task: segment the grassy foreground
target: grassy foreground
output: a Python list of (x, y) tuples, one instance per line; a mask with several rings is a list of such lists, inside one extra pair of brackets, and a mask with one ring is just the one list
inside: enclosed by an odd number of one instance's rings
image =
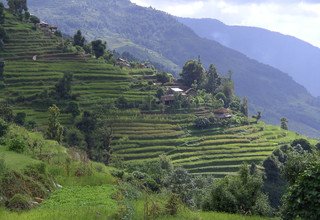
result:
[[(45, 164), (47, 171), (53, 178), (55, 182), (61, 184), (62, 188), (57, 187), (42, 203), (29, 211), (19, 212), (12, 212), (4, 208), (0, 208), (0, 219), (6, 220), (27, 219), (25, 220), (47, 219), (49, 220), (64, 219), (142, 219), (145, 215), (145, 209), (146, 201), (152, 201), (158, 204), (160, 210), (164, 210), (167, 199), (167, 194), (163, 193), (157, 194), (141, 193), (134, 199), (127, 199), (120, 191), (125, 189), (127, 193), (137, 193), (135, 189), (131, 189), (111, 175), (112, 167), (108, 167), (102, 164), (96, 163), (89, 161), (84, 162), (76, 156), (78, 152), (67, 149), (53, 141), (44, 140), (40, 133), (32, 133), (15, 125), (11, 125), (8, 133), (2, 139), (0, 147), (1, 159), (4, 159), (6, 167), (12, 172), (23, 172), (28, 166), (36, 164)], [(193, 211), (180, 204), (177, 216), (169, 216), (165, 214), (160, 214), (154, 218), (161, 219), (246, 219), (263, 219), (258, 217), (250, 217), (218, 213), (202, 212)], [(8, 150), (8, 144), (12, 138), (24, 139), (31, 143), (36, 140), (43, 143), (41, 154), (52, 154), (51, 160), (39, 160), (39, 153), (36, 148), (34, 152), (28, 149), (22, 154), (17, 153)], [(67, 157), (71, 158), (68, 169), (63, 161)], [(91, 170), (80, 175), (78, 170)], [(155, 219), (148, 217), (147, 219)]]

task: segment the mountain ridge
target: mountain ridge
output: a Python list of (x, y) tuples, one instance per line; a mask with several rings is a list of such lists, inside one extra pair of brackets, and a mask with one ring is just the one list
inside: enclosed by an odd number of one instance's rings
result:
[(292, 76), (295, 81), (304, 86), (315, 96), (319, 96), (320, 94), (316, 82), (320, 82), (320, 75), (317, 71), (320, 67), (318, 60), (320, 59), (320, 48), (293, 36), (283, 34), (278, 32), (256, 27), (233, 25), (227, 25), (216, 19), (212, 19), (208, 18), (204, 19), (182, 18), (176, 18), (181, 22), (188, 26), (200, 36), (208, 39), (215, 40), (228, 47), (237, 50), (251, 58), (272, 66)]

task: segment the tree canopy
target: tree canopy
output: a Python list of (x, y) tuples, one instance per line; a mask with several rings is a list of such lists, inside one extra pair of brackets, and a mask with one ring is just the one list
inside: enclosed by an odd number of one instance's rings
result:
[(106, 42), (102, 42), (101, 40), (94, 40), (96, 41), (92, 41), (92, 49), (96, 58), (99, 58), (103, 56), (107, 47)]
[(83, 47), (85, 43), (85, 39), (82, 35), (81, 29), (80, 31), (79, 29), (75, 35), (74, 34), (73, 40), (74, 46), (78, 46)]
[(181, 75), (183, 81), (185, 85), (191, 87), (192, 85), (195, 81), (199, 84), (201, 84), (205, 75), (205, 70), (200, 61), (195, 60), (191, 60), (187, 62), (186, 63), (183, 68)]
[(16, 14), (22, 14), (24, 12), (28, 11), (27, 2), (27, 0), (7, 0), (8, 6), (9, 6), (9, 10)]

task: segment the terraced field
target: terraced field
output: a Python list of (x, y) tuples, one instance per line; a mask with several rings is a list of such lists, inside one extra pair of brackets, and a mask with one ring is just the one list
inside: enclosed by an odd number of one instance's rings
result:
[[(72, 73), (74, 77), (73, 86), (73, 92), (80, 95), (78, 101), (82, 108), (90, 108), (112, 102), (121, 95), (125, 97), (130, 101), (143, 101), (150, 93), (154, 95), (155, 91), (140, 91), (140, 88), (134, 88), (134, 80), (155, 73), (151, 70), (146, 69), (138, 70), (123, 70), (118, 67), (109, 64), (103, 63), (89, 57), (75, 53), (64, 53), (62, 49), (58, 49), (60, 41), (57, 37), (48, 35), (40, 30), (36, 31), (32, 30), (32, 25), (19, 22), (8, 14), (8, 18), (5, 27), (10, 37), (10, 41), (5, 46), (4, 51), (0, 52), (0, 57), (5, 59), (6, 64), (4, 78), (5, 88), (0, 90), (0, 99), (3, 100), (8, 98), (13, 99), (27, 97), (51, 89), (63, 75), (65, 73)], [(46, 119), (46, 108), (25, 105), (17, 105), (15, 109), (17, 111), (23, 110), (33, 119), (41, 123)], [(63, 119), (66, 123), (68, 117), (67, 115), (62, 115)], [(36, 56), (36, 60), (32, 59)]]
[[(227, 174), (234, 173), (243, 162), (249, 163), (254, 162), (259, 163), (269, 155), (277, 146), (288, 143), (297, 137), (295, 133), (283, 131), (278, 128), (262, 124), (224, 129), (193, 130), (192, 125), (196, 116), (192, 114), (170, 114), (166, 115), (150, 114), (142, 114), (138, 109), (137, 110), (123, 111), (113, 119), (116, 138), (114, 142), (114, 152), (128, 163), (136, 163), (153, 160), (162, 154), (168, 155), (176, 165), (183, 166), (196, 175), (205, 174), (221, 177)], [(59, 38), (47, 35), (40, 31), (32, 31), (32, 25), (19, 22), (9, 15), (5, 27), (10, 36), (10, 41), (0, 55), (6, 62), (4, 80), (5, 88), (0, 89), (0, 99), (4, 100), (8, 98), (17, 100), (22, 97), (27, 97), (51, 89), (65, 72), (73, 73), (74, 77), (73, 86), (73, 92), (79, 95), (78, 101), (81, 108), (89, 110), (113, 101), (121, 95), (132, 101), (142, 101), (150, 94), (154, 94), (155, 90), (143, 91), (139, 86), (139, 78), (152, 78), (153, 71), (147, 69), (127, 70), (75, 53), (65, 53), (59, 47)], [(14, 105), (14, 111), (23, 111), (27, 113), (28, 119), (33, 119), (40, 125), (47, 124), (47, 107), (43, 107), (26, 103), (18, 103)], [(62, 114), (61, 119), (64, 124), (69, 124), (71, 115)], [(114, 112), (105, 112), (113, 117)], [(37, 60), (31, 59), (37, 55)]]
[(126, 162), (134, 164), (145, 161), (151, 161), (157, 158), (159, 155), (164, 154), (171, 158), (175, 165), (182, 166), (195, 175), (211, 175), (218, 178), (226, 175), (235, 173), (243, 162), (259, 164), (279, 146), (289, 143), (300, 136), (292, 132), (282, 130), (278, 127), (266, 125), (262, 123), (252, 125), (223, 129), (193, 130), (192, 125), (195, 116), (186, 114), (184, 115), (178, 115), (158, 116), (158, 119), (147, 116), (141, 116), (133, 120), (129, 124), (124, 122), (118, 122), (115, 129), (118, 139), (115, 144), (115, 154), (122, 157)]

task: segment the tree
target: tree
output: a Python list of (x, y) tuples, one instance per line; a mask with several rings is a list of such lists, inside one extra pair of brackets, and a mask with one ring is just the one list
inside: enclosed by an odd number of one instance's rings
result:
[(208, 93), (215, 94), (215, 93), (221, 84), (221, 79), (214, 65), (212, 63), (209, 67), (209, 69), (207, 75), (207, 80), (205, 88)]
[(58, 98), (65, 99), (69, 99), (71, 96), (71, 84), (73, 79), (73, 75), (70, 73), (64, 73), (63, 78), (61, 78), (57, 84), (55, 86), (55, 91)]
[(3, 75), (4, 71), (5, 63), (3, 60), (0, 60), (0, 80), (3, 80)]
[(256, 123), (260, 122), (258, 121), (262, 118), (262, 114), (259, 110), (257, 113), (258, 114), (251, 117), (255, 119), (256, 119)]
[(174, 170), (170, 176), (168, 176), (167, 183), (172, 192), (180, 197), (181, 201), (190, 206), (194, 206), (193, 195), (194, 190), (195, 188), (195, 184), (191, 176), (188, 172), (188, 171), (182, 168), (179, 167)]
[(97, 59), (103, 56), (105, 52), (106, 48), (107, 47), (106, 42), (102, 42), (101, 40), (94, 40), (96, 41), (92, 41), (92, 49), (94, 53), (94, 54)]
[(294, 148), (302, 148), (302, 150), (310, 153), (312, 152), (312, 148), (313, 148), (311, 144), (308, 140), (301, 138), (302, 139), (297, 139), (292, 142), (291, 146)]
[(4, 14), (5, 9), (4, 5), (1, 1), (0, 4), (0, 24), (4, 24), (5, 20), (5, 12)]
[(157, 91), (156, 96), (160, 101), (161, 99), (161, 97), (166, 94), (165, 93), (165, 92), (163, 88), (159, 88)]
[(84, 143), (84, 138), (81, 132), (77, 129), (70, 129), (72, 130), (68, 130), (66, 137), (66, 140), (69, 146), (74, 147), (82, 147)]
[(288, 130), (288, 120), (285, 118), (281, 118), (281, 128), (285, 130)]
[(12, 109), (9, 105), (5, 103), (1, 103), (0, 106), (0, 118), (1, 118), (8, 122), (12, 122), (14, 118), (13, 110)]
[(5, 136), (7, 132), (9, 128), (9, 127), (8, 123), (4, 121), (4, 120), (0, 118), (0, 138), (4, 136), (4, 134)]
[(262, 193), (262, 186), (263, 182), (261, 173), (257, 171), (251, 174), (248, 165), (243, 165), (240, 170), (237, 176), (227, 176), (220, 180), (215, 181), (208, 196), (205, 200), (203, 208), (208, 211), (214, 211), (234, 213), (248, 214), (263, 215), (271, 215), (272, 210), (268, 203), (268, 199), (266, 195)]
[(36, 27), (36, 24), (40, 23), (40, 19), (37, 17), (33, 15), (31, 15), (30, 18), (30, 22), (34, 24), (34, 27)]
[(25, 20), (28, 21), (29, 21), (29, 20), (31, 16), (31, 15), (27, 10), (24, 15)]
[(26, 113), (24, 112), (20, 112), (18, 113), (17, 113), (14, 119), (14, 121), (17, 125), (24, 126), (26, 119)]
[(1, 26), (0, 27), (0, 39), (3, 43), (7, 43), (9, 41), (9, 37), (5, 29)]
[(52, 105), (54, 106), (49, 107), (49, 121), (48, 125), (47, 134), (48, 138), (54, 140), (58, 141), (59, 143), (62, 141), (63, 133), (63, 128), (59, 121), (60, 111), (60, 110), (56, 105)]
[(74, 35), (73, 39), (74, 43), (73, 41), (74, 46), (78, 46), (83, 47), (85, 43), (85, 39), (82, 35), (82, 33), (79, 29), (75, 35)]
[(112, 146), (112, 142), (114, 138), (114, 132), (113, 125), (111, 124), (103, 124), (105, 125), (101, 128), (100, 129), (99, 133), (101, 138), (101, 143), (102, 157), (102, 162), (106, 164), (107, 165), (109, 165), (111, 161), (112, 151), (113, 151)]
[(158, 73), (156, 76), (157, 81), (161, 83), (161, 84), (165, 84), (166, 83), (171, 82), (172, 77), (173, 76), (167, 73)]
[(248, 117), (249, 116), (248, 103), (248, 99), (245, 97), (244, 96), (241, 107), (241, 112), (242, 112), (244, 116)]
[(79, 106), (77, 102), (69, 102), (66, 109), (67, 113), (70, 113), (71, 114), (73, 118), (75, 118), (80, 115), (80, 111)]
[(221, 89), (222, 93), (226, 96), (225, 107), (229, 107), (230, 104), (233, 99), (234, 95), (234, 85), (233, 81), (229, 80), (222, 82), (222, 87)]
[(77, 128), (84, 134), (87, 147), (86, 151), (89, 157), (92, 158), (92, 150), (95, 144), (94, 143), (95, 141), (92, 135), (96, 128), (97, 124), (97, 120), (96, 116), (91, 113), (87, 111), (83, 112), (83, 113), (81, 121), (77, 123)]
[(27, 0), (7, 0), (9, 8), (10, 11), (16, 14), (20, 15), (24, 12), (27, 12), (28, 10), (27, 4)]
[(205, 74), (205, 70), (201, 63), (199, 61), (193, 60), (187, 61), (183, 68), (181, 75), (183, 83), (190, 88), (194, 82), (196, 80), (199, 86), (203, 81)]
[(282, 210), (282, 215), (283, 219), (287, 220), (296, 219), (319, 219), (320, 215), (320, 199), (319, 201), (320, 195), (320, 179), (319, 181), (320, 173), (320, 166), (319, 159), (314, 161), (314, 163), (303, 172), (299, 175), (295, 183), (290, 186), (287, 193), (283, 198), (284, 204)]

